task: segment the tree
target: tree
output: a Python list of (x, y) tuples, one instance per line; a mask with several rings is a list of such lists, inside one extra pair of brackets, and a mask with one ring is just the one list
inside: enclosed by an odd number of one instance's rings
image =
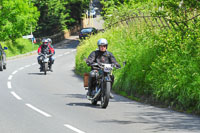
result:
[(65, 7), (67, 8), (65, 9), (70, 9), (71, 12), (70, 13), (71, 18), (74, 20), (72, 23), (67, 23), (67, 25), (72, 26), (76, 24), (80, 24), (81, 22), (81, 18), (82, 20), (83, 13), (85, 13), (85, 9), (88, 9), (89, 8), (89, 4), (90, 0), (69, 0), (69, 5), (68, 3)]
[(38, 23), (37, 31), (35, 33), (36, 35), (41, 36), (46, 36), (54, 34), (59, 31), (67, 28), (67, 26), (65, 23), (69, 20), (67, 19), (69, 16), (69, 10), (66, 10), (64, 6), (64, 5), (68, 3), (67, 1), (61, 0), (39, 0), (35, 1), (35, 3), (36, 7), (37, 5), (39, 12), (40, 10), (40, 17)]
[(55, 34), (61, 31), (69, 28), (69, 26), (73, 26), (74, 24), (78, 24), (83, 13), (85, 8), (88, 7), (85, 5), (89, 5), (89, 0), (38, 0), (34, 2), (40, 12), (41, 15), (40, 16), (38, 23), (37, 31), (35, 32), (36, 36), (47, 36)]
[(0, 9), (1, 7), (0, 14), (0, 39), (1, 41), (10, 40), (14, 41), (16, 38), (23, 37), (21, 36), (31, 32), (31, 26), (34, 31), (35, 26), (36, 28), (38, 18), (39, 16), (39, 11), (38, 13), (36, 6), (35, 8), (31, 1), (27, 0), (1, 0), (0, 3)]

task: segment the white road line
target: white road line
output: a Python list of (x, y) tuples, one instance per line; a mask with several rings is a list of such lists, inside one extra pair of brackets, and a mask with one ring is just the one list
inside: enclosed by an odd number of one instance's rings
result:
[(34, 63), (31, 65), (36, 65), (38, 63)]
[(64, 124), (64, 126), (78, 133), (86, 133), (70, 125), (66, 124)]
[(64, 55), (59, 55), (56, 57), (60, 57)]
[(8, 80), (11, 80), (13, 76), (11, 74), (8, 78)]
[(18, 96), (15, 92), (12, 91), (10, 92), (16, 99), (21, 100), (22, 100), (22, 98)]
[(71, 52), (68, 52), (64, 53), (64, 55), (66, 55), (70, 53)]
[(20, 69), (19, 67), (19, 70), (23, 70), (24, 68), (25, 67), (21, 67)]
[(72, 51), (72, 52), (76, 51), (76, 49), (70, 51)]
[(17, 73), (18, 71), (17, 70), (12, 73), (13, 75)]
[(32, 65), (27, 65), (24, 67), (30, 67)]
[(48, 114), (41, 110), (35, 107), (30, 104), (27, 104), (25, 105), (32, 109), (43, 115), (47, 117), (53, 117), (49, 114)]
[(11, 83), (9, 80), (7, 83), (8, 88), (11, 89), (12, 88)]

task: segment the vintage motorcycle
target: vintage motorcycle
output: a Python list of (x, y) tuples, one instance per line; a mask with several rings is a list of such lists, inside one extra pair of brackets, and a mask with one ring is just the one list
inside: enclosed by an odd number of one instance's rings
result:
[(45, 53), (43, 55), (42, 53), (40, 54), (42, 57), (42, 67), (41, 65), (42, 68), (41, 69), (44, 73), (46, 76), (47, 72), (48, 70), (49, 72), (49, 64), (50, 62), (49, 57), (53, 54), (49, 54), (49, 55)]
[(94, 105), (96, 105), (99, 100), (101, 102), (100, 106), (102, 107), (100, 108), (106, 108), (108, 105), (110, 96), (110, 92), (112, 87), (112, 71), (115, 66), (112, 64), (106, 64), (100, 63), (102, 64), (97, 63), (93, 63), (95, 64), (92, 64), (93, 69), (98, 71), (95, 72), (97, 72), (96, 77), (95, 89), (93, 90), (92, 91), (92, 96), (89, 98), (88, 99), (92, 101), (90, 102)]

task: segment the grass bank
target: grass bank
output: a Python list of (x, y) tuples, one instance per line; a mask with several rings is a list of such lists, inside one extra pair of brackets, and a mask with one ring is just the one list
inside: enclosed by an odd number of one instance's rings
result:
[(2, 43), (2, 46), (8, 47), (8, 50), (5, 50), (7, 57), (10, 57), (18, 55), (27, 53), (38, 49), (39, 45), (40, 44), (32, 44), (32, 42), (31, 41), (26, 39), (20, 38), (21, 39), (16, 39), (15, 42), (9, 41), (5, 41), (7, 42)]
[(98, 35), (94, 36), (87, 40), (83, 41), (77, 49), (76, 62), (76, 72), (81, 75), (85, 72), (91, 71), (90, 69), (86, 64), (84, 60), (91, 52), (97, 48), (97, 40), (100, 38), (105, 38), (109, 41), (108, 50), (114, 54), (118, 62), (122, 65), (123, 60), (127, 62), (126, 66), (119, 70), (114, 71), (115, 76), (114, 91), (133, 99), (141, 100), (145, 100), (148, 102), (158, 103), (175, 109), (181, 111), (185, 111), (198, 114), (200, 113), (200, 42), (200, 27), (197, 23), (194, 27), (189, 27), (194, 30), (187, 30), (183, 36), (182, 32), (172, 29), (167, 31), (163, 30), (152, 30), (148, 28), (136, 28), (134, 24), (129, 24), (128, 27), (122, 25), (108, 30), (104, 33), (99, 33)]

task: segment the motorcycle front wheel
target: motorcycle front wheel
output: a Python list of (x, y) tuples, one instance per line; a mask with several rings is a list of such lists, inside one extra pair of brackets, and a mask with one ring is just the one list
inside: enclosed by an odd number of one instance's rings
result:
[(106, 108), (108, 106), (110, 95), (111, 86), (111, 82), (106, 82), (103, 87), (106, 87), (103, 89), (103, 93), (101, 95), (101, 108)]
[(48, 68), (48, 63), (45, 63), (44, 66), (44, 74), (46, 75)]
[(3, 61), (0, 61), (0, 71), (3, 71)]

